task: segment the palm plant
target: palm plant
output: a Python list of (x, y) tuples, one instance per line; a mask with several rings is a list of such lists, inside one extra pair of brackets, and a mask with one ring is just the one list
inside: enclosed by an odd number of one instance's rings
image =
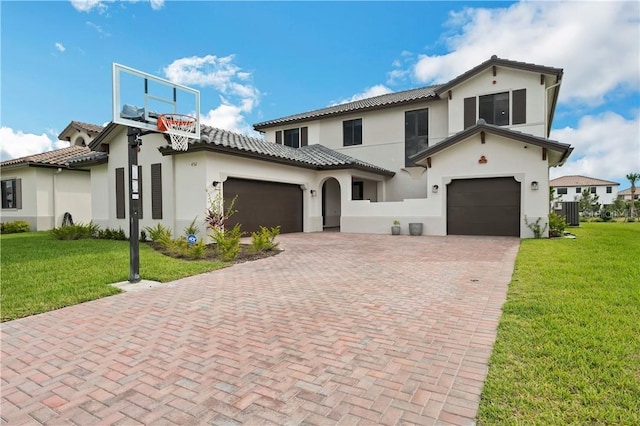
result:
[(634, 203), (635, 199), (636, 185), (635, 185), (637, 180), (640, 180), (640, 173), (630, 173), (626, 175), (626, 177), (629, 181), (631, 185), (630, 191), (631, 189), (630, 217), (633, 218), (635, 217), (635, 208)]

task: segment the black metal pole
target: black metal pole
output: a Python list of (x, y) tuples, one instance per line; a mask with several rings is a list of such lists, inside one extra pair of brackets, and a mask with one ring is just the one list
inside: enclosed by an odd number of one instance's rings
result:
[(139, 203), (140, 201), (139, 196), (140, 190), (139, 185), (138, 166), (138, 150), (141, 143), (141, 134), (140, 129), (129, 127), (127, 132), (128, 140), (129, 187), (129, 226), (130, 256), (130, 264), (129, 283), (136, 283), (141, 281), (139, 270)]

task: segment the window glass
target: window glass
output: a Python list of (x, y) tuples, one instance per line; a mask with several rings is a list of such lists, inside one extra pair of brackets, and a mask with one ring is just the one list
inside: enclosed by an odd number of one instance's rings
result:
[(612, 188), (611, 186), (607, 186), (606, 189), (606, 193), (610, 194), (611, 192), (612, 194)]
[(479, 101), (479, 118), (484, 119), (488, 124), (492, 124), (500, 126), (507, 125), (510, 123), (509, 116), (509, 93), (507, 92), (495, 94), (480, 96)]
[(357, 119), (353, 120), (348, 120), (343, 122), (343, 146), (362, 145), (362, 119)]
[(559, 188), (558, 187), (558, 191), (557, 189), (559, 195), (562, 194), (567, 194), (567, 189), (566, 187), (562, 188), (563, 187)]
[(576, 187), (576, 194), (581, 194), (581, 189), (580, 187)]
[(405, 167), (416, 166), (409, 158), (411, 156), (427, 148), (428, 148), (428, 109), (423, 109), (419, 110), (409, 111), (405, 112)]
[(591, 187), (590, 190), (591, 193), (594, 194), (596, 193), (596, 187)]
[(15, 180), (5, 180), (1, 182), (2, 204), (2, 208), (16, 208), (15, 201)]
[(284, 145), (289, 146), (295, 148), (299, 148), (299, 130), (297, 127), (296, 129), (292, 129), (284, 130)]

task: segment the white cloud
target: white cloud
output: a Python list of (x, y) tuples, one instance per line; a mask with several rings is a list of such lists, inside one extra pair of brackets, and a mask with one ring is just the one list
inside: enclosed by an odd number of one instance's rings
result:
[(550, 139), (556, 140), (566, 143), (570, 143), (575, 149), (563, 167), (550, 169), (550, 177), (554, 178), (566, 175), (583, 175), (603, 179), (624, 182), (626, 174), (633, 172), (640, 172), (640, 115), (636, 114), (632, 119), (627, 119), (613, 112), (607, 112), (597, 115), (585, 116), (581, 119), (577, 128), (565, 127), (566, 128), (551, 131)]
[(44, 133), (40, 135), (25, 133), (21, 131), (15, 131), (8, 127), (0, 127), (0, 139), (2, 143), (0, 147), (0, 160), (4, 161), (7, 160), (45, 152), (57, 149), (64, 148), (70, 146), (69, 142), (52, 139)]
[(350, 98), (341, 100), (331, 104), (336, 105), (355, 101), (373, 97), (382, 95), (387, 94), (392, 92), (392, 90), (383, 85), (379, 84), (365, 89), (363, 92), (355, 94)]
[(221, 105), (201, 116), (201, 122), (208, 125), (253, 136), (257, 135), (246, 121), (245, 114), (250, 114), (260, 101), (260, 92), (251, 82), (252, 74), (243, 70), (234, 63), (234, 55), (219, 57), (212, 55), (207, 55), (202, 57), (195, 56), (178, 59), (163, 69), (165, 76), (172, 82), (189, 86), (210, 87), (220, 93)]
[(164, 0), (150, 0), (150, 4), (152, 9), (155, 10), (159, 10), (163, 8), (165, 3)]
[(65, 47), (62, 43), (58, 42), (55, 43), (55, 47), (58, 51), (63, 52), (65, 52), (66, 48)]
[(448, 24), (452, 31), (444, 41), (449, 53), (441, 55), (420, 55), (412, 68), (414, 77), (420, 82), (443, 83), (468, 70), (495, 54), (503, 58), (564, 68), (565, 75), (559, 101), (577, 101), (592, 105), (602, 104), (606, 95), (610, 94), (617, 89), (630, 87), (636, 90), (640, 84), (640, 27), (637, 22), (640, 11), (640, 2), (521, 2), (506, 8), (485, 9), (481, 8), (465, 8), (459, 12), (452, 12)]
[(86, 25), (94, 29), (101, 37), (102, 38), (106, 38), (111, 36), (111, 34), (103, 29), (102, 26), (96, 24), (90, 21), (86, 21)]
[(70, 0), (73, 7), (77, 10), (81, 12), (86, 12), (88, 13), (95, 9), (100, 13), (104, 12), (107, 8), (106, 2), (99, 0)]

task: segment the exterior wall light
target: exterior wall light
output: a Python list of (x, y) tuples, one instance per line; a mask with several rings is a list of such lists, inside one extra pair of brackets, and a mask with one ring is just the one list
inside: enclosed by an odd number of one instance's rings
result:
[(214, 188), (218, 186), (217, 185), (220, 183), (217, 181), (213, 181), (212, 184)]
[(432, 191), (433, 193), (437, 193), (439, 189), (439, 186), (437, 185), (433, 185), (432, 187)]
[(539, 189), (539, 185), (537, 181), (532, 181), (531, 184), (531, 190), (537, 190)]
[(315, 197), (317, 195), (317, 191), (312, 189), (311, 191), (310, 189), (310, 193), (312, 197)]

